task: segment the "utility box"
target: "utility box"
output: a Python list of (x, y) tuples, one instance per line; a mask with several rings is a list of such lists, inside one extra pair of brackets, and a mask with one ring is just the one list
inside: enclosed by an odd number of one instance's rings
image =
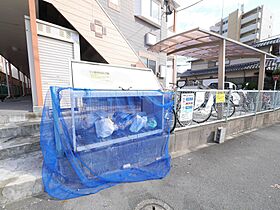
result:
[(218, 127), (216, 132), (215, 135), (214, 140), (215, 142), (221, 144), (219, 143), (224, 143), (226, 134), (226, 128), (224, 127)]

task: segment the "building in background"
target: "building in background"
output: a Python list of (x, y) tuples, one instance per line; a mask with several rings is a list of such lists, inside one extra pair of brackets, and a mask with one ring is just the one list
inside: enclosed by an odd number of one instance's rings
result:
[[(272, 34), (273, 18), (271, 12), (264, 6), (259, 6), (247, 12), (244, 12), (244, 4), (241, 8), (236, 10), (210, 28), (211, 31), (243, 43), (249, 45), (259, 48), (264, 51), (278, 56), (279, 44), (274, 39), (278, 38), (271, 38)], [(225, 63), (226, 65), (226, 81), (234, 82), (236, 84), (240, 87), (247, 82), (251, 83), (253, 87), (257, 87), (259, 64), (259, 58), (250, 58), (242, 59), (226, 59)], [(218, 63), (216, 60), (210, 61), (196, 60), (191, 63), (191, 70), (185, 72), (179, 75), (182, 79), (186, 77), (190, 80), (196, 80), (213, 79), (217, 78), (218, 67)], [(267, 77), (265, 80), (265, 88), (268, 89), (272, 88), (270, 84), (271, 74), (276, 64), (271, 60), (266, 60), (266, 69)], [(266, 42), (262, 42), (262, 40), (267, 40)], [(269, 44), (260, 44), (262, 43), (271, 43)], [(269, 42), (268, 40), (274, 40)]]
[(273, 18), (272, 13), (263, 5), (255, 8), (247, 12), (244, 12), (244, 7), (242, 4), (242, 8), (234, 11), (210, 28), (211, 32), (215, 32), (227, 37), (241, 42), (250, 45), (261, 40), (268, 38), (272, 36)]
[(30, 80), (25, 74), (20, 71), (14, 66), (8, 62), (7, 62), (5, 58), (0, 55), (0, 95), (1, 95), (0, 99), (3, 100), (9, 97), (17, 97), (29, 95), (31, 94)]
[[(225, 68), (226, 74), (226, 81), (232, 82), (236, 84), (241, 88), (247, 82), (251, 83), (251, 87), (257, 89), (258, 77), (259, 70), (260, 64), (259, 59), (253, 58), (248, 59), (226, 60), (226, 64)], [(189, 81), (202, 81), (206, 79), (217, 79), (218, 70), (217, 61), (210, 62), (198, 61), (194, 61), (194, 65), (192, 65), (192, 69), (178, 75), (182, 79), (188, 78)], [(256, 43), (253, 46), (261, 50), (274, 55), (280, 57), (280, 36), (275, 36)], [(266, 76), (264, 81), (264, 85), (265, 89), (273, 89), (273, 84), (272, 73), (274, 69), (280, 67), (280, 63), (274, 59), (267, 59), (265, 64)]]

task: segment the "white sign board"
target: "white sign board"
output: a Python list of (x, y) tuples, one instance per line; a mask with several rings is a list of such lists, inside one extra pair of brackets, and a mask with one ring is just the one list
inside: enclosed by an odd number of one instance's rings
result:
[(99, 89), (119, 89), (142, 90), (157, 90), (161, 89), (161, 86), (153, 72), (149, 69), (129, 67), (114, 66), (107, 64), (94, 63), (77, 61), (71, 61), (72, 74), (73, 82), (73, 87), (76, 88)]
[(179, 120), (182, 121), (188, 121), (192, 120), (193, 116), (194, 100), (194, 93), (182, 93), (181, 96), (181, 106)]
[(197, 108), (203, 104), (205, 100), (205, 92), (196, 92), (195, 101), (195, 108), (194, 106), (195, 110)]

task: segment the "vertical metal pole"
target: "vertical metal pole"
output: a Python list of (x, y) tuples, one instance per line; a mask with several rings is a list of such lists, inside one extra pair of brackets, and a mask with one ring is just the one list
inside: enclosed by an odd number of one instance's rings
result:
[(222, 40), (221, 41), (219, 47), (219, 57), (218, 64), (219, 62), (218, 71), (218, 89), (220, 90), (224, 90), (225, 74), (225, 48), (226, 44), (224, 39)]
[(262, 54), (260, 58), (260, 66), (259, 70), (258, 85), (258, 90), (263, 90), (264, 86), (265, 70), (265, 65), (266, 55), (264, 54)]
[(74, 113), (75, 109), (74, 110), (75, 106), (75, 97), (74, 92), (71, 88), (70, 92), (71, 91), (70, 95), (71, 99), (70, 98), (71, 102), (71, 110), (72, 126), (72, 131), (73, 145), (73, 149), (76, 153), (77, 149), (76, 137), (75, 126), (75, 117)]
[(226, 121), (227, 122), (229, 114), (229, 106), (232, 93), (232, 91), (230, 88), (229, 95), (227, 101), (227, 108)]
[(60, 108), (60, 103), (58, 93), (56, 88), (52, 87), (50, 91), (52, 103), (52, 106), (54, 125), (55, 140), (56, 150), (59, 158), (63, 156), (63, 151), (61, 141), (61, 137), (60, 132), (61, 134), (60, 121), (60, 116), (59, 112)]
[(257, 94), (256, 100), (255, 111), (254, 109), (255, 113), (256, 116), (256, 112), (257, 113), (259, 109), (260, 99), (260, 94), (261, 96), (260, 91), (258, 91)]
[(176, 88), (177, 78), (177, 64), (176, 57), (175, 54), (172, 60), (173, 70), (173, 78), (172, 82), (173, 84), (173, 88)]
[(276, 92), (274, 89), (273, 94), (273, 111), (275, 111), (276, 105)]
[(8, 77), (10, 85), (10, 96), (13, 97), (15, 96), (15, 89), (13, 85), (13, 83), (12, 70), (11, 63), (8, 61), (7, 65), (9, 69), (9, 76)]
[[(177, 79), (177, 61), (176, 56), (175, 54), (172, 60), (173, 68), (173, 81), (172, 81), (174, 89), (176, 87)], [(177, 17), (176, 19), (177, 15), (175, 10), (174, 9), (174, 13), (173, 28), (173, 32), (176, 33), (176, 25)]]
[[(218, 89), (220, 90), (224, 90), (225, 74), (225, 49), (226, 43), (224, 39), (223, 38), (220, 42), (219, 47), (219, 57), (218, 64), (219, 62), (218, 71)], [(224, 108), (222, 103), (218, 104), (217, 103), (218, 119), (222, 119), (223, 117), (223, 110)]]
[(2, 59), (3, 66), (5, 70), (6, 76), (5, 74), (6, 79), (6, 83), (7, 87), (8, 97), (12, 96), (10, 94), (9, 80), (8, 75), (7, 62), (5, 58), (3, 56)]

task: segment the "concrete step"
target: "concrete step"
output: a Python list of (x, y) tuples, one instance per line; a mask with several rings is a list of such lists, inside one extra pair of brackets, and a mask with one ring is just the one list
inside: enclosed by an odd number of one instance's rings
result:
[(8, 158), (16, 157), (20, 155), (40, 150), (40, 136), (39, 132), (38, 132), (31, 135), (26, 136), (12, 137), (4, 138), (0, 139), (0, 160), (2, 160)]
[(32, 122), (11, 123), (0, 126), (0, 139), (5, 138), (13, 138), (23, 136), (29, 136), (39, 132), (40, 128), (40, 121), (36, 121)]
[(42, 155), (40, 151), (34, 152), (22, 155), (16, 158), (11, 158), (3, 160), (0, 160), (0, 205), (3, 206), (9, 203), (40, 194), (43, 192), (43, 188), (41, 172), (42, 164)]
[(41, 118), (41, 113), (38, 112), (38, 113), (23, 111), (14, 111), (4, 110), (0, 110), (0, 125), (4, 125), (10, 123), (27, 122), (39, 121)]

